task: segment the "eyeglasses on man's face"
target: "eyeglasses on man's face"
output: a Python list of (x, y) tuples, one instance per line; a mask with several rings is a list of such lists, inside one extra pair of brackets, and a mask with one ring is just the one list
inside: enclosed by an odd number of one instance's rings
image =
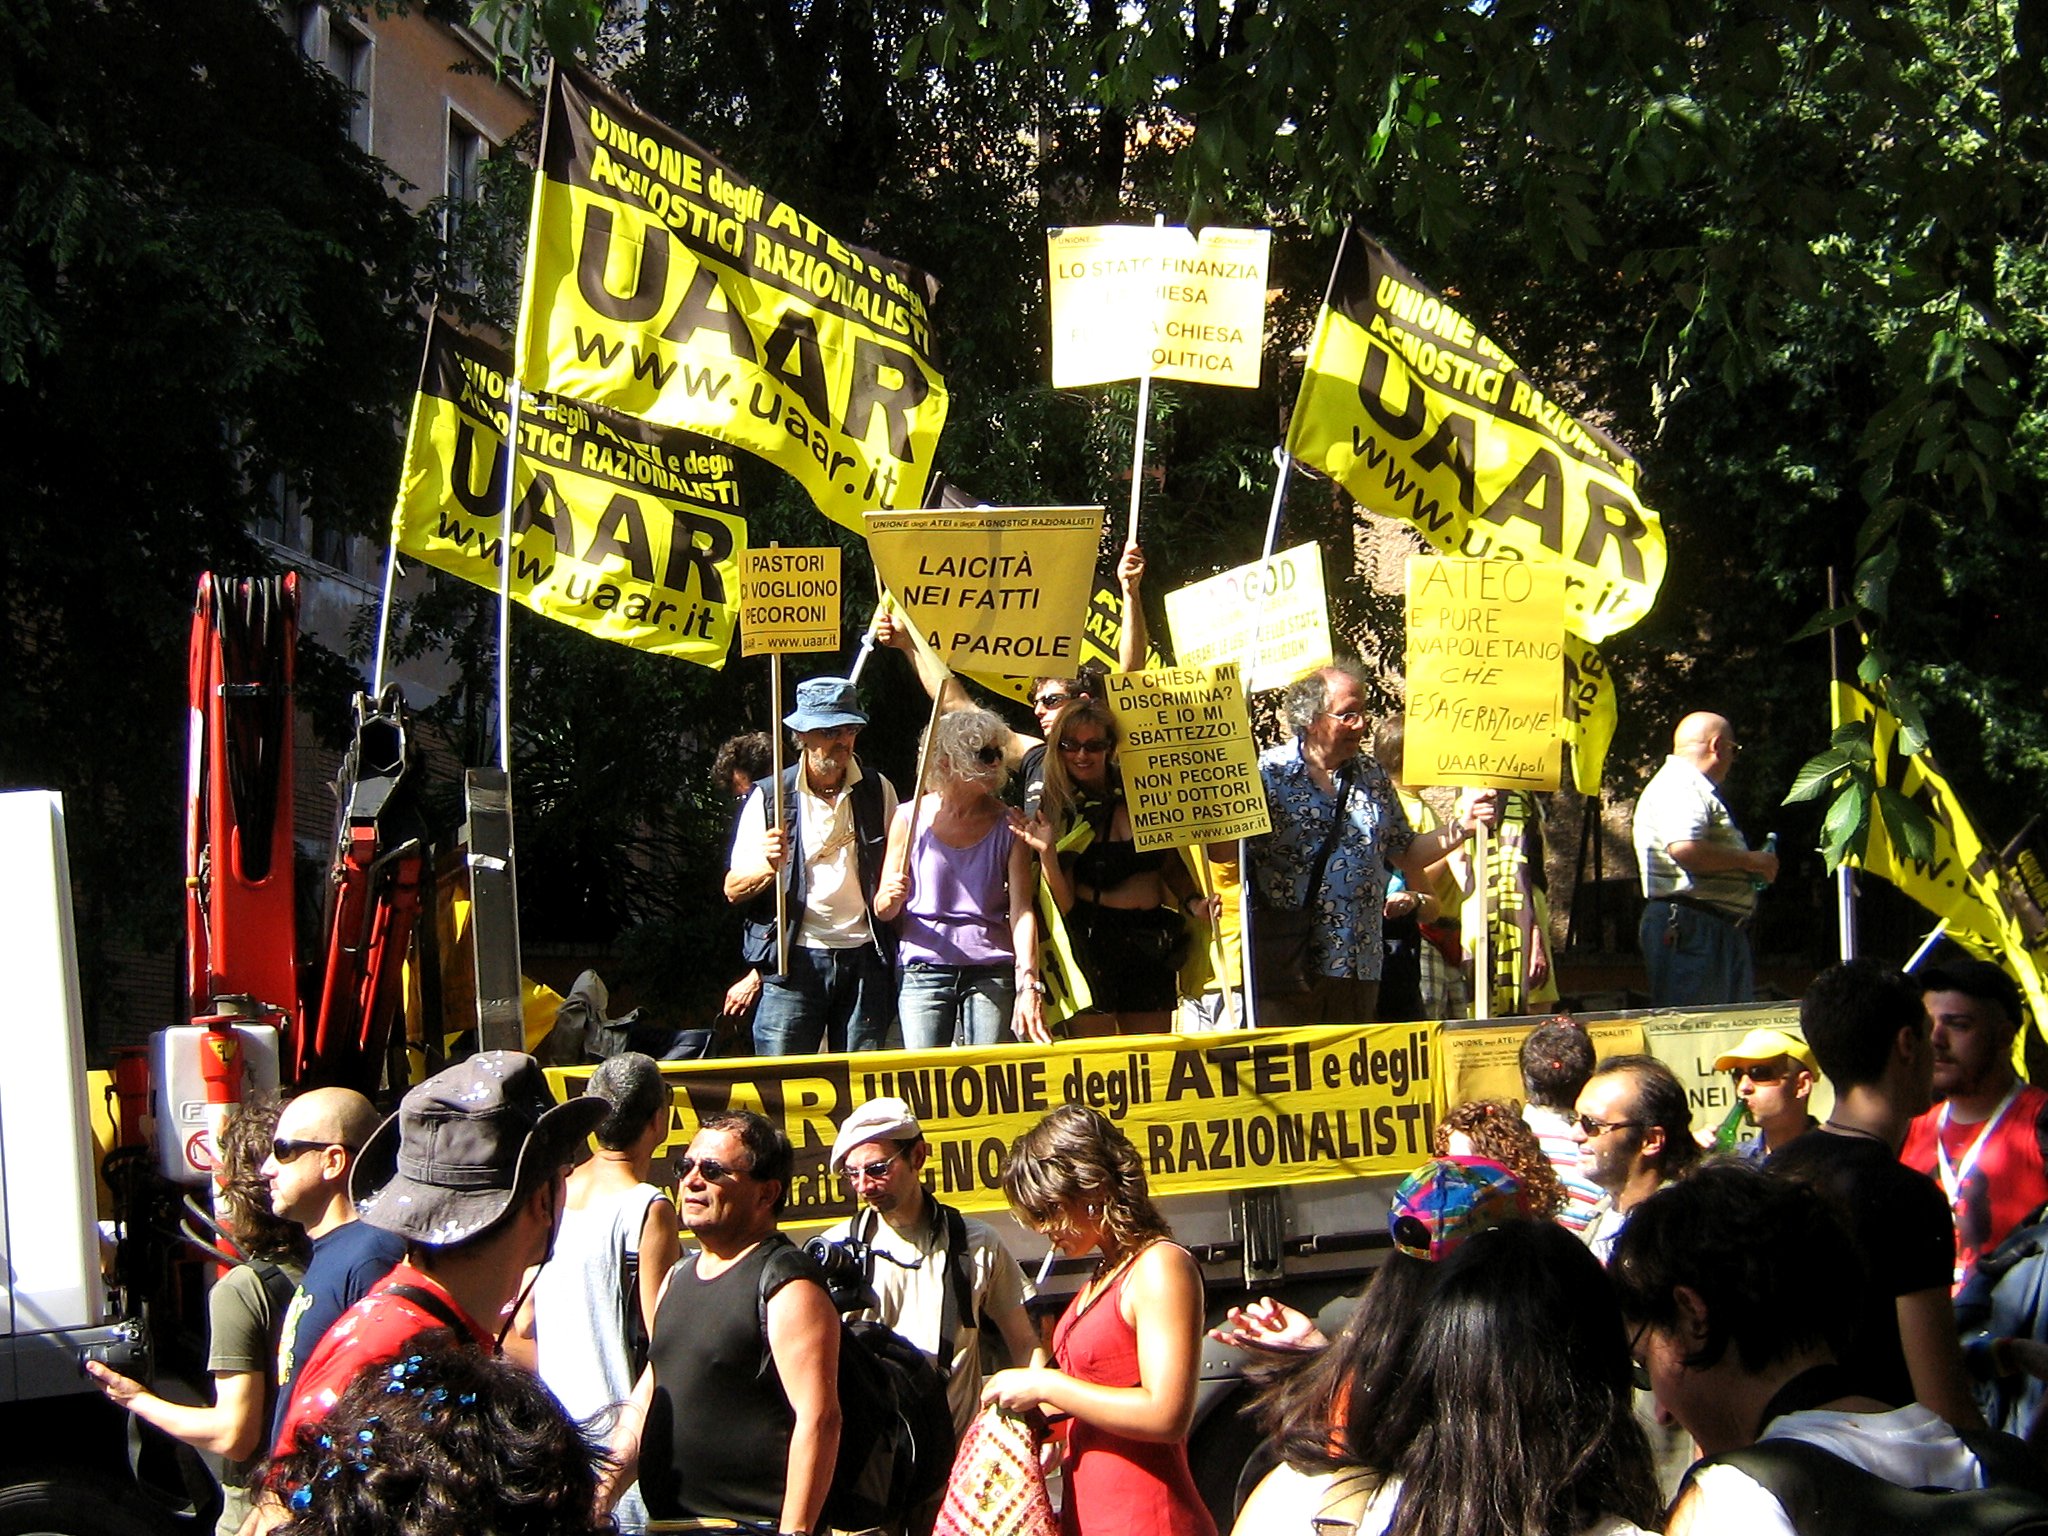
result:
[(1035, 697), (1032, 702), (1034, 708), (1042, 710), (1055, 710), (1085, 695), (1079, 695), (1057, 690), (1050, 690)]
[(842, 1165), (844, 1175), (851, 1184), (880, 1182), (888, 1176), (890, 1168), (904, 1155), (899, 1151), (859, 1164), (849, 1161)]
[(1365, 717), (1361, 711), (1353, 710), (1334, 712), (1326, 710), (1319, 712), (1324, 718), (1331, 719), (1344, 728), (1354, 730), (1362, 728), (1365, 723)]
[(1644, 1123), (1628, 1120), (1609, 1122), (1600, 1121), (1589, 1115), (1581, 1114), (1576, 1116), (1576, 1122), (1586, 1137), (1590, 1139), (1611, 1131), (1628, 1128), (1642, 1128)]
[(731, 1178), (751, 1175), (751, 1168), (742, 1168), (711, 1158), (702, 1158), (685, 1155), (675, 1160), (676, 1171), (679, 1182), (690, 1178), (694, 1173), (708, 1183), (719, 1183)]

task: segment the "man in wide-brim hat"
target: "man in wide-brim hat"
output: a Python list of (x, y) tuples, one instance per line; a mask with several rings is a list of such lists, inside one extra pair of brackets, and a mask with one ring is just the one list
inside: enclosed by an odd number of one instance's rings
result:
[(437, 1330), (478, 1349), (495, 1350), (509, 1306), (527, 1270), (549, 1258), (562, 1202), (565, 1171), (587, 1156), (589, 1137), (606, 1110), (603, 1102), (585, 1097), (557, 1104), (535, 1059), (523, 1053), (490, 1050), (452, 1066), (407, 1092), (398, 1111), (378, 1126), (356, 1159), (351, 1190), (361, 1219), (406, 1239), (407, 1257), (329, 1329), (297, 1374), (274, 1454), (290, 1451), (302, 1427), (320, 1419), (359, 1371), (402, 1355), (407, 1344)]

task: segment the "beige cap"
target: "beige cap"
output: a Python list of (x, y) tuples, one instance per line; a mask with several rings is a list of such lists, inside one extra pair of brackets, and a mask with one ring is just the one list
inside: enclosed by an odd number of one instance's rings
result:
[(922, 1135), (922, 1130), (909, 1105), (902, 1098), (882, 1097), (867, 1102), (853, 1112), (839, 1127), (829, 1161), (830, 1171), (839, 1172), (846, 1158), (855, 1147), (873, 1141), (913, 1141)]

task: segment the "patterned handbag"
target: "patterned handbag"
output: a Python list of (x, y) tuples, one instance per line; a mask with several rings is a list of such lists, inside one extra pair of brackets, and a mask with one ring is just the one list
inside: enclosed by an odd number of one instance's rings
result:
[(932, 1536), (1057, 1536), (1058, 1526), (1038, 1458), (1038, 1437), (1027, 1419), (993, 1407), (983, 1411), (963, 1434)]

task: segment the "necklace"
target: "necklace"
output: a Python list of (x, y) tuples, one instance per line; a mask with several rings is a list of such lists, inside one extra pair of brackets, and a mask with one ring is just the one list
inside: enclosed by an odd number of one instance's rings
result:
[(1887, 1138), (1869, 1130), (1839, 1123), (1831, 1117), (1823, 1123), (1823, 1128), (1838, 1134), (1857, 1136), (1877, 1142), (1882, 1145), (1890, 1146)]

